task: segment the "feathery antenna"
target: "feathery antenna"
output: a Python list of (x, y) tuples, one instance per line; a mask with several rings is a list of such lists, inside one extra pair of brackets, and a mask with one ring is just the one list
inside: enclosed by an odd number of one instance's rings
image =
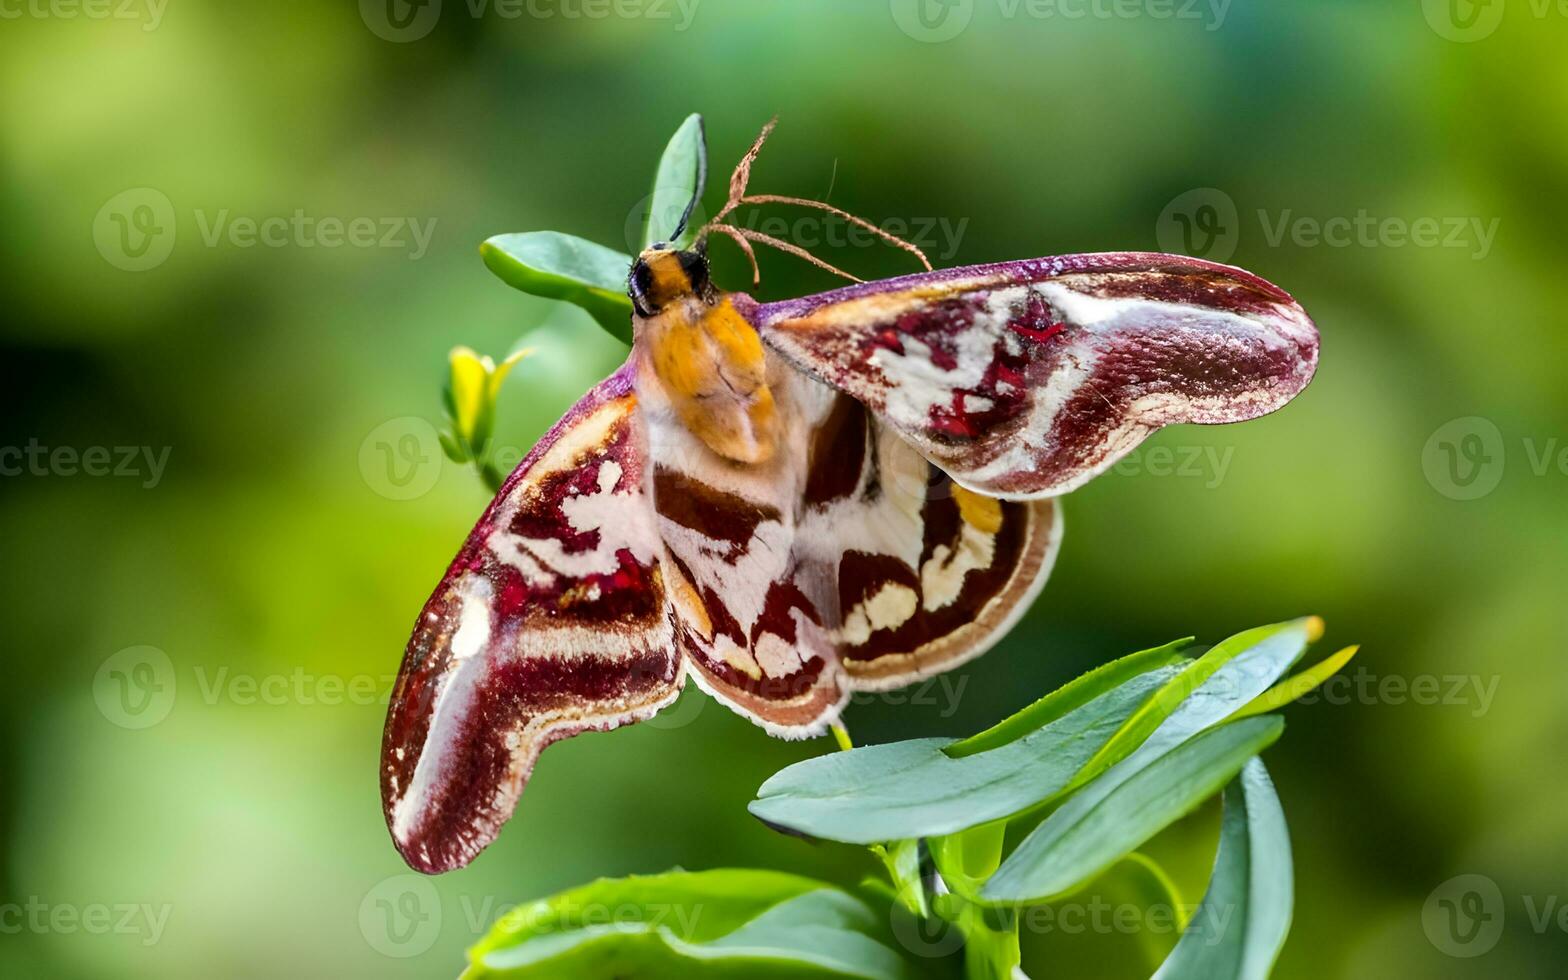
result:
[(933, 268), (922, 250), (912, 243), (890, 233), (872, 223), (824, 202), (782, 195), (746, 195), (751, 169), (763, 145), (775, 127), (778, 119), (775, 115), (763, 128), (751, 146), (737, 164), (731, 176), (728, 200), (724, 206), (699, 232), (698, 239), (705, 239), (708, 232), (717, 232), (734, 240), (741, 248), (753, 268), (753, 285), (760, 283), (760, 272), (752, 242), (764, 244), (801, 258), (813, 265), (854, 282), (862, 282), (859, 278), (824, 261), (801, 247), (755, 230), (724, 222), (724, 218), (742, 205), (789, 204), (818, 209), (839, 217), (914, 255), (928, 272)]

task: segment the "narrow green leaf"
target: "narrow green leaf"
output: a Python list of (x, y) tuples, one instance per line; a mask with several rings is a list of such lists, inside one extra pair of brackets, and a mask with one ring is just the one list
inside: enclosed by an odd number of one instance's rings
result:
[(752, 977), (881, 980), (913, 980), (914, 973), (885, 937), (886, 919), (856, 897), (831, 886), (792, 875), (750, 870), (720, 870), (605, 880), (511, 910), (469, 952), (470, 965), (463, 977), (553, 980), (609, 976), (706, 980), (738, 980)]
[(685, 248), (694, 240), (696, 231), (688, 222), (700, 200), (706, 179), (707, 163), (705, 137), (702, 116), (692, 113), (679, 127), (665, 148), (657, 169), (643, 232), (643, 247), (664, 241)]
[(1293, 912), (1293, 873), (1291, 848), (1283, 811), (1263, 764), (1255, 758), (1244, 767), (1239, 778), (1227, 788), (1219, 849), (1207, 892), (1195, 916), (1174, 950), (1155, 975), (1155, 980), (1265, 980), (1287, 937)]
[(1184, 661), (1180, 651), (1195, 639), (1189, 636), (1159, 647), (1126, 656), (1091, 670), (985, 731), (951, 745), (944, 750), (949, 757), (958, 758), (990, 750), (1011, 742), (1050, 723), (1132, 678), (1157, 668)]
[(1327, 658), (1315, 665), (1277, 684), (1237, 711), (1231, 718), (1236, 719), (1264, 713), (1278, 709), (1300, 698), (1318, 687), (1345, 666), (1359, 650), (1359, 646), (1351, 646)]
[(579, 237), (551, 231), (498, 235), (481, 244), (481, 254), (487, 266), (506, 283), (529, 294), (573, 303), (590, 313), (603, 328), (627, 344), (631, 342), (631, 303), (625, 289), (632, 258)]
[(874, 845), (870, 848), (882, 862), (892, 883), (895, 899), (915, 915), (924, 918), (930, 914), (921, 874), (920, 842), (917, 838), (891, 842), (886, 845)]
[(1078, 888), (1215, 793), (1239, 771), (1245, 762), (1279, 737), (1284, 723), (1278, 716), (1264, 716), (1220, 726), (1156, 755), (1145, 756), (1143, 749), (1100, 778), (1114, 783), (1109, 792), (1095, 793), (1093, 782), (1083, 793), (1069, 798), (1020, 844), (981, 891), (982, 899), (998, 903), (1032, 903), (1049, 900)]
[(946, 835), (1016, 814), (1059, 792), (1141, 704), (1179, 672), (1177, 666), (1166, 666), (1138, 675), (1039, 729), (993, 750), (954, 759), (941, 751), (951, 743), (943, 739), (925, 739), (865, 747), (814, 758), (782, 770), (763, 784), (750, 811), (766, 822), (817, 837), (860, 844)]
[[(1216, 725), (1269, 688), (1300, 656), (1306, 643), (1320, 635), (1321, 623), (1312, 618), (1246, 631), (1216, 646), (1145, 703), (1110, 742), (1135, 731), (1143, 741), (1122, 760), (1103, 770), (1110, 752), (1102, 748), (1065, 789), (1072, 795), (1022, 842), (982, 894), (988, 900), (1021, 900), (1039, 897), (1022, 890), (1033, 887), (1030, 866), (1039, 859), (1039, 853), (1058, 833), (1093, 814), (1120, 786), (1162, 760), (1173, 749), (1209, 727)], [(1152, 733), (1144, 734), (1151, 716), (1159, 720)], [(999, 885), (1004, 876), (1013, 883)], [(1192, 687), (1195, 676), (1203, 679)], [(1182, 700), (1170, 703), (1175, 694)], [(1133, 841), (1128, 850), (1142, 841)], [(1194, 667), (1204, 667), (1195, 675)]]
[[(1087, 765), (1074, 784), (1082, 785), (1133, 753), (1178, 710), (1205, 712), (1204, 703), (1216, 699), (1226, 703), (1244, 704), (1253, 694), (1236, 701), (1236, 691), (1250, 691), (1255, 685), (1256, 670), (1250, 679), (1245, 671), (1225, 670), (1238, 657), (1257, 664), (1262, 674), (1277, 670), (1267, 683), (1271, 682), (1300, 657), (1307, 645), (1322, 634), (1322, 621), (1313, 616), (1251, 629), (1225, 639), (1192, 663), (1136, 712)], [(1228, 715), (1227, 711), (1203, 723), (1210, 724)], [(1180, 738), (1199, 730), (1189, 725)], [(1223, 683), (1212, 682), (1219, 674)]]

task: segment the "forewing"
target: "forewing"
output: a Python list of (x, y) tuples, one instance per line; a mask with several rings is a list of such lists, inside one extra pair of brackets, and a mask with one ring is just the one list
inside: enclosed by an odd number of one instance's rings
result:
[(605, 730), (651, 715), (677, 697), (683, 678), (659, 567), (661, 549), (644, 483), (645, 443), (629, 366), (596, 387), (531, 451), (504, 484), (419, 616), (393, 692), (383, 739), (380, 787), (391, 836), (411, 867), (431, 874), (464, 865), (494, 838), (512, 810), (542, 748), (584, 730)]
[(962, 485), (989, 495), (1013, 498), (1055, 496), (1076, 488), (1113, 464), (1159, 427), (1180, 422), (1221, 423), (1248, 419), (1276, 410), (1305, 388), (1316, 368), (1319, 335), (1301, 307), (1283, 290), (1242, 270), (1196, 259), (1153, 253), (1100, 253), (975, 266), (864, 284), (802, 299), (762, 305), (737, 296), (736, 303), (770, 345), (800, 368), (859, 400)]

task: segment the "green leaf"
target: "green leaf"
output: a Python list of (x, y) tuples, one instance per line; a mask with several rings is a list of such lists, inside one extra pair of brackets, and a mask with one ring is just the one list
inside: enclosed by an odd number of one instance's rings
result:
[[(1143, 745), (1154, 732), (1163, 729), (1169, 739), (1185, 737), (1225, 717), (1230, 711), (1217, 715), (1204, 707), (1212, 702), (1240, 705), (1261, 692), (1301, 656), (1307, 645), (1322, 635), (1322, 621), (1313, 616), (1251, 629), (1225, 639), (1192, 663), (1136, 712), (1086, 766), (1075, 782), (1079, 786), (1099, 775)], [(1181, 708), (1190, 720), (1200, 714), (1209, 719), (1194, 727), (1190, 724), (1180, 733), (1166, 723)], [(1244, 669), (1227, 669), (1228, 665), (1240, 658)], [(1256, 687), (1256, 678), (1271, 674), (1262, 687)], [(1239, 702), (1235, 696), (1237, 691), (1251, 691)], [(1217, 674), (1222, 682), (1214, 683)]]
[[(1065, 865), (1081, 872), (1080, 878), (1063, 880), (1060, 867), (1049, 865), (1048, 857), (1055, 852), (1059, 838), (1084, 821), (1094, 819), (1115, 823), (1114, 810), (1104, 810), (1108, 800), (1133, 778), (1152, 779), (1144, 773), (1152, 767), (1168, 767), (1172, 751), (1197, 734), (1221, 722), (1269, 688), (1299, 658), (1307, 643), (1321, 635), (1321, 622), (1313, 617), (1245, 631), (1217, 645), (1149, 699), (1083, 770), (1068, 788), (1077, 790), (1021, 843), (981, 893), (989, 901), (1027, 901), (1067, 891), (1141, 843), (1144, 837), (1132, 840), (1118, 853), (1094, 856), (1103, 864)], [(1130, 737), (1133, 732), (1142, 742), (1120, 761), (1098, 772), (1095, 767), (1105, 765), (1117, 740)], [(1193, 774), (1198, 783), (1212, 782), (1210, 792), (1217, 790), (1245, 759), (1245, 754), (1213, 782), (1213, 773)], [(1170, 815), (1165, 824), (1187, 811), (1183, 809)], [(1266, 717), (1246, 721), (1275, 721)]]
[(980, 886), (999, 866), (1003, 856), (1007, 824), (1005, 819), (967, 829), (956, 834), (932, 838), (928, 844), (934, 863), (948, 887), (962, 896), (971, 897), (978, 893)]
[(1179, 651), (1194, 641), (1189, 637), (1159, 647), (1126, 656), (1089, 671), (985, 731), (951, 745), (944, 750), (950, 757), (959, 758), (1000, 747), (1044, 726), (1132, 678), (1160, 667), (1186, 661)]
[(1262, 762), (1255, 759), (1246, 764), (1239, 778), (1227, 788), (1219, 848), (1209, 886), (1200, 907), (1172, 953), (1155, 974), (1155, 980), (1260, 980), (1267, 977), (1287, 937), (1293, 910), (1293, 876), (1291, 848), (1283, 811)]
[(1135, 676), (1039, 729), (992, 750), (953, 759), (942, 750), (953, 743), (944, 739), (925, 739), (865, 747), (811, 759), (786, 768), (768, 780), (750, 805), (751, 812), (766, 822), (820, 838), (860, 844), (946, 835), (1019, 813), (1060, 791), (1150, 694), (1175, 677), (1180, 668), (1166, 665)]
[(696, 230), (688, 221), (700, 201), (706, 179), (707, 163), (705, 138), (702, 116), (692, 113), (679, 127), (665, 148), (657, 169), (643, 233), (643, 247), (664, 241), (682, 249), (695, 240)]
[(573, 303), (590, 313), (603, 328), (629, 345), (631, 338), (631, 302), (625, 290), (632, 258), (579, 237), (551, 231), (498, 235), (481, 244), (481, 254), (487, 266), (506, 283), (529, 294)]
[(1070, 798), (1023, 841), (981, 891), (982, 899), (997, 903), (1037, 903), (1071, 893), (1201, 803), (1231, 779), (1249, 759), (1277, 739), (1285, 727), (1279, 716), (1264, 716), (1220, 726), (1154, 755), (1141, 750), (1100, 778), (1113, 784), (1108, 792), (1094, 792), (1094, 783)]
[(894, 898), (913, 914), (923, 918), (930, 914), (921, 874), (920, 840), (915, 839), (890, 842), (886, 845), (874, 845), (870, 848), (883, 864), (892, 883)]
[(438, 440), (445, 454), (453, 463), (466, 464), (471, 458), (467, 449), (459, 437), (448, 431), (444, 430), (438, 432)]
[(966, 904), (960, 911), (957, 922), (964, 936), (965, 972), (966, 980), (1016, 980), (1021, 962), (1021, 953), (1018, 920), (1012, 910), (988, 909), (978, 905)]
[(1300, 698), (1315, 689), (1345, 666), (1359, 650), (1359, 646), (1351, 646), (1344, 649), (1313, 666), (1277, 684), (1237, 711), (1231, 718), (1236, 719), (1264, 713), (1278, 709)]
[(482, 941), (471, 948), (465, 978), (538, 978), (542, 980), (594, 980), (608, 976), (656, 980), (741, 980), (745, 978), (857, 978), (861, 980), (913, 980), (916, 974), (884, 938), (887, 920), (854, 895), (810, 879), (772, 872), (728, 869), (604, 880), (517, 908), (503, 916)]

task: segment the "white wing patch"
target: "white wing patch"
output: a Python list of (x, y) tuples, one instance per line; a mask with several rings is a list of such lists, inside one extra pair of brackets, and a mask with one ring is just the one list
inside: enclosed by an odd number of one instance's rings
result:
[(925, 610), (932, 611), (953, 603), (962, 593), (965, 578), (970, 571), (988, 569), (994, 559), (995, 536), (965, 522), (962, 528), (959, 544), (956, 550), (945, 544), (937, 546), (921, 570), (921, 582), (924, 599), (922, 604)]
[(596, 491), (563, 499), (559, 508), (575, 532), (598, 531), (598, 545), (588, 550), (570, 551), (554, 537), (529, 538), (506, 530), (517, 507), (516, 501), (498, 513), (497, 528), (486, 543), (497, 559), (516, 568), (533, 587), (553, 587), (559, 579), (577, 579), (613, 573), (620, 565), (619, 551), (626, 548), (638, 563), (647, 564), (654, 558), (653, 540), (645, 507), (630, 506), (643, 494), (639, 486), (617, 493), (614, 489), (621, 479), (623, 468), (614, 461), (605, 461), (599, 468)]

